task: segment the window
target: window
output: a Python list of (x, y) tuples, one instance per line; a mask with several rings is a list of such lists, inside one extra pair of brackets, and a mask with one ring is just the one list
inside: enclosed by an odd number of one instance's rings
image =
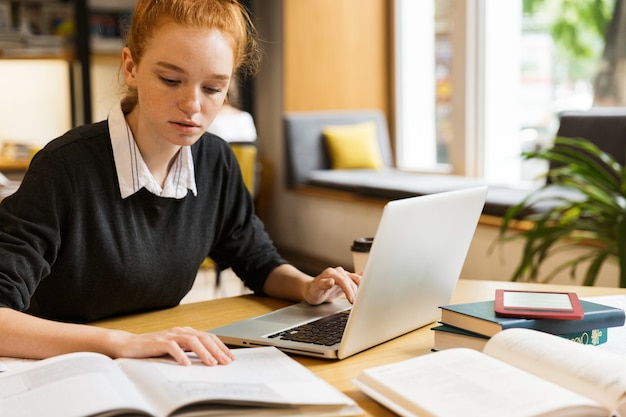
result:
[[(396, 0), (394, 13), (396, 46), (395, 53), (397, 161), (401, 169), (421, 171), (437, 171), (485, 178), (491, 181), (512, 184), (533, 183), (547, 168), (532, 161), (521, 161), (521, 151), (549, 144), (558, 127), (558, 112), (571, 109), (584, 110), (593, 105), (593, 83), (604, 47), (603, 30), (593, 32), (593, 25), (587, 19), (583, 5), (591, 2), (571, 2), (567, 0), (426, 0), (418, 2), (411, 0)], [(555, 28), (560, 30), (561, 35), (571, 30), (588, 49), (585, 54), (573, 54), (568, 44), (554, 36)], [(568, 21), (561, 19), (566, 5), (580, 12)], [(603, 0), (604, 13), (613, 11), (613, 0)]]

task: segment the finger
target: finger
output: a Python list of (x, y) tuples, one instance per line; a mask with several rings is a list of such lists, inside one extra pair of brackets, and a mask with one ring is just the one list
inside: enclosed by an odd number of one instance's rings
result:
[(349, 271), (348, 275), (350, 278), (357, 286), (360, 285), (361, 280), (362, 278), (362, 274), (350, 272)]
[(191, 361), (186, 353), (177, 342), (171, 340), (166, 342), (167, 346), (166, 351), (169, 355), (173, 357), (175, 361), (181, 365), (186, 366), (191, 365)]
[(341, 285), (342, 290), (345, 295), (347, 300), (352, 304), (354, 301), (356, 297), (356, 289), (354, 286), (354, 282), (353, 284), (350, 280), (350, 283), (346, 283)]
[(190, 327), (177, 327), (164, 332), (163, 337), (166, 344), (166, 350), (176, 361), (182, 365), (190, 365), (191, 361), (186, 352), (190, 351), (196, 354), (203, 363), (210, 366), (230, 363), (234, 358), (230, 351), (217, 337)]
[(309, 304), (316, 305), (322, 303), (326, 300), (328, 291), (330, 291), (335, 285), (334, 279), (330, 278), (323, 278), (320, 276), (313, 280), (310, 284), (307, 291), (306, 300)]
[(214, 358), (216, 358), (219, 364), (227, 364), (234, 360), (234, 356), (232, 352), (218, 337), (213, 334), (208, 333), (204, 333), (200, 339), (205, 347)]
[(354, 295), (354, 291), (349, 289), (350, 285), (346, 286), (345, 284), (340, 285), (335, 283), (337, 282), (333, 279), (327, 278), (322, 279), (318, 282), (318, 286), (314, 293), (317, 304), (324, 302), (331, 302), (335, 299), (345, 295), (350, 302)]
[(335, 282), (341, 289), (350, 303), (353, 303), (356, 296), (357, 283), (354, 281), (356, 280), (360, 281), (360, 276), (357, 274), (350, 273), (346, 271), (341, 267), (337, 267), (332, 271), (335, 278)]
[(204, 364), (211, 366), (219, 364), (224, 365), (230, 363), (234, 358), (234, 357), (228, 348), (215, 335), (204, 332), (194, 331), (194, 333), (189, 335), (186, 341), (186, 347), (200, 358)]
[(360, 280), (360, 274), (350, 273), (341, 267), (332, 268), (332, 267), (327, 268), (313, 280), (309, 288), (307, 300), (310, 304), (319, 304), (323, 302), (330, 302), (344, 294), (350, 303), (354, 302), (357, 287)]

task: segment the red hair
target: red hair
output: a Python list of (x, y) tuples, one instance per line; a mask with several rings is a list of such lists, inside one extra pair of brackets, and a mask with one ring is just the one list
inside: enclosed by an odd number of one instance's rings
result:
[[(237, 0), (138, 0), (126, 36), (127, 45), (136, 64), (140, 62), (146, 47), (155, 31), (166, 23), (173, 22), (187, 27), (217, 29), (225, 35), (230, 38), (234, 56), (234, 64), (233, 73), (240, 73), (252, 75), (257, 71), (260, 59), (256, 31), (247, 10)], [(124, 101), (126, 110), (130, 110), (137, 102), (137, 92), (130, 89)]]

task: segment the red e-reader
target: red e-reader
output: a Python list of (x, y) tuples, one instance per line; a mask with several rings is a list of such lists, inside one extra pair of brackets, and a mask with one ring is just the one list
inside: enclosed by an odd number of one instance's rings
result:
[(572, 320), (582, 319), (584, 316), (584, 311), (576, 293), (570, 292), (559, 292), (515, 290), (497, 289), (495, 299), (495, 311), (496, 315), (506, 317), (536, 318), (541, 319)]

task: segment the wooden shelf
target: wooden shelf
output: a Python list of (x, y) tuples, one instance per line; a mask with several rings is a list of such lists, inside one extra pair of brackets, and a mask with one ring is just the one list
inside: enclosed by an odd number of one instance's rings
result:
[(14, 160), (0, 157), (0, 172), (4, 172), (11, 171), (9, 172), (23, 171), (27, 170), (31, 160)]
[(0, 59), (5, 60), (44, 60), (48, 59), (53, 60), (62, 60), (70, 62), (74, 61), (76, 56), (73, 48), (66, 48), (58, 50), (53, 50), (46, 48), (36, 48), (26, 47), (24, 48), (8, 48), (4, 49), (0, 48)]

